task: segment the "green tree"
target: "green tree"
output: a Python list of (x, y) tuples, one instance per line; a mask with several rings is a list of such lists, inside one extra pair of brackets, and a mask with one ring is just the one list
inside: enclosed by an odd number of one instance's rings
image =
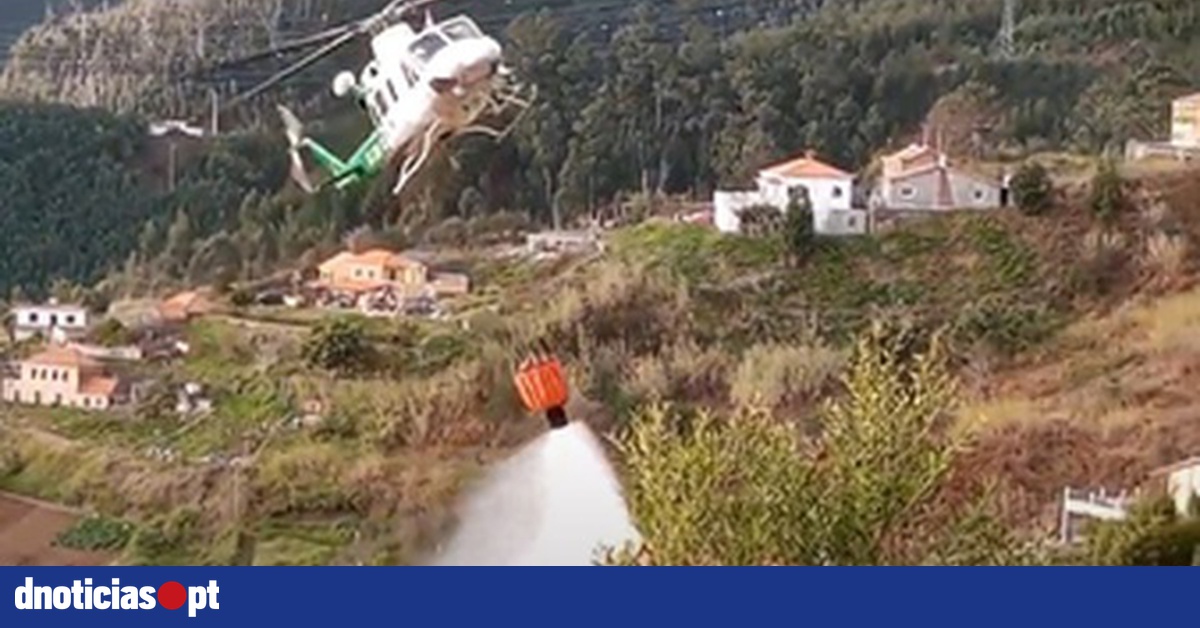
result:
[(359, 322), (345, 317), (322, 322), (311, 331), (302, 348), (302, 355), (310, 367), (336, 372), (343, 375), (361, 373), (371, 366), (373, 354), (364, 326)]
[(795, 192), (790, 199), (784, 218), (783, 232), (785, 249), (791, 259), (798, 262), (807, 259), (813, 249), (815, 234), (811, 204), (806, 190), (801, 189)]
[(95, 342), (105, 347), (116, 347), (127, 346), (133, 342), (133, 334), (118, 320), (114, 318), (108, 318), (91, 331), (91, 335)]
[(938, 342), (931, 343), (929, 352), (907, 359), (878, 328), (859, 341), (844, 380), (846, 395), (824, 408), (821, 441), (814, 447), (805, 446), (793, 426), (752, 412), (721, 422), (706, 412), (690, 418), (657, 408), (635, 421), (619, 442), (630, 477), (627, 490), (631, 511), (645, 542), (641, 552), (616, 551), (611, 559), (617, 564), (702, 565), (766, 565), (1028, 564), (1044, 561), (1043, 553), (1019, 542), (990, 517), (984, 499), (953, 515), (937, 504), (938, 491), (943, 487), (959, 447), (939, 434), (938, 427), (951, 408), (955, 389)]
[(1023, 164), (1011, 179), (1010, 185), (1014, 203), (1024, 213), (1028, 215), (1038, 215), (1044, 213), (1051, 206), (1053, 194), (1053, 186), (1048, 173), (1041, 164), (1030, 161)]
[(1126, 199), (1122, 186), (1122, 181), (1114, 163), (1107, 159), (1102, 161), (1091, 181), (1089, 193), (1089, 204), (1096, 217), (1105, 223), (1111, 224), (1123, 213), (1127, 205)]

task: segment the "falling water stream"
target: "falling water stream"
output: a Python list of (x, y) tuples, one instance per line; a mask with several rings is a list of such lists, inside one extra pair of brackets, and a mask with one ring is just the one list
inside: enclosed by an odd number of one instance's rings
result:
[(469, 494), (460, 512), (460, 526), (456, 533), (430, 563), (445, 566), (591, 566), (599, 557), (598, 551), (641, 541), (632, 524), (617, 480), (596, 437), (584, 423), (575, 422), (563, 428), (547, 432), (493, 470), (476, 490)]

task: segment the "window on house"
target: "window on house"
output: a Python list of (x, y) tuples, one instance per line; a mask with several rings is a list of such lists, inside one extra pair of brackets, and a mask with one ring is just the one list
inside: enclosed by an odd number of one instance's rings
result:
[(847, 220), (847, 225), (852, 228), (856, 227), (856, 218), (850, 216)]
[(31, 324), (36, 324), (38, 321), (38, 314), (35, 312), (29, 312), (28, 315), (28, 322)]
[(900, 188), (900, 194), (902, 198), (912, 198), (915, 196), (916, 192), (914, 188), (910, 186), (904, 186)]
[(66, 315), (65, 320), (67, 325), (74, 325), (76, 320), (74, 315)]
[(86, 407), (90, 407), (91, 405), (91, 398), (86, 396), (83, 400), (85, 408)]
[(386, 83), (388, 90), (389, 94), (391, 97), (392, 102), (399, 102), (399, 97), (393, 82), (391, 79), (388, 79)]
[(50, 314), (50, 325), (53, 326), (57, 326), (58, 324), (58, 318), (56, 314), (52, 314), (51, 316)]
[(983, 201), (986, 195), (984, 190), (978, 188), (974, 190), (974, 199), (977, 201)]
[(843, 194), (843, 189), (839, 186), (834, 186), (832, 189), (832, 194), (833, 198), (841, 198)]
[(62, 395), (60, 394), (56, 394), (55, 396), (55, 400), (54, 405), (58, 406), (62, 405)]

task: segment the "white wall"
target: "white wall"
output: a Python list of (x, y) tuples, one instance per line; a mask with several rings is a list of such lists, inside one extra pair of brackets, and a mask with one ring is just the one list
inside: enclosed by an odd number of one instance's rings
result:
[[(825, 212), (819, 221), (813, 226), (817, 233), (828, 235), (860, 235), (866, 233), (868, 216), (866, 210), (852, 209), (846, 210), (836, 209)], [(814, 214), (814, 221), (818, 220)]]
[(1179, 513), (1186, 513), (1192, 495), (1200, 495), (1200, 462), (1190, 466), (1171, 473), (1168, 480), (1168, 489)]
[(740, 212), (749, 207), (761, 204), (774, 204), (769, 201), (758, 191), (735, 191), (731, 192), (717, 191), (714, 195), (714, 224), (718, 230), (724, 233), (740, 233)]
[(764, 195), (772, 200), (772, 204), (785, 208), (789, 200), (788, 190), (798, 186), (806, 187), (814, 214), (827, 212), (831, 210), (850, 210), (852, 206), (853, 178), (784, 178), (768, 175), (762, 175), (758, 182)]
[(61, 306), (18, 306), (14, 311), (17, 326), (30, 328), (49, 329), (52, 325), (67, 330), (83, 330), (87, 328), (88, 322), (88, 313), (86, 309), (81, 307)]

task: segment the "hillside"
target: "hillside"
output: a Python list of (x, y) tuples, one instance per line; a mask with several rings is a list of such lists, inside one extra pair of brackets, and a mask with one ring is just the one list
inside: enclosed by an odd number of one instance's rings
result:
[[(483, 465), (525, 442), (542, 427), (518, 408), (508, 371), (527, 338), (545, 337), (567, 361), (576, 395), (570, 414), (611, 435), (646, 420), (662, 402), (679, 412), (708, 411), (727, 416), (753, 409), (820, 435), (829, 400), (843, 396), (842, 373), (856, 339), (877, 322), (914, 348), (941, 329), (959, 387), (950, 429), (968, 439), (931, 515), (961, 508), (987, 480), (1001, 480), (999, 514), (1013, 532), (1034, 537), (1053, 532), (1055, 501), (1063, 484), (1131, 486), (1155, 466), (1187, 455), (1200, 445), (1189, 378), (1196, 356), (1195, 248), (1200, 239), (1195, 170), (1132, 178), (1125, 183), (1130, 205), (1114, 231), (1090, 215), (1082, 189), (1069, 189), (1049, 214), (1032, 218), (1013, 212), (938, 218), (864, 240), (821, 242), (798, 268), (775, 239), (726, 238), (697, 227), (649, 223), (612, 233), (608, 255), (544, 262), (493, 259), (485, 247), (443, 253), (471, 270), (477, 286), (447, 322), (360, 321), (369, 350), (360, 369), (333, 374), (305, 359), (309, 342), (332, 333), (331, 320), (285, 309), (238, 309), (190, 325), (191, 356), (168, 367), (174, 381), (201, 381), (216, 393), (217, 410), (203, 419), (182, 420), (149, 405), (136, 409), (140, 420), (100, 419), (71, 410), (7, 410), (2, 487), (82, 506), (137, 524), (122, 560), (142, 563), (340, 564), (409, 562), (453, 524), (452, 500)], [(221, 458), (260, 450), (241, 492)], [(288, 421), (312, 400), (320, 400), (323, 419), (302, 428)], [(153, 452), (175, 452), (168, 462)]]
[[(92, 286), (142, 248), (146, 251), (189, 251), (194, 244), (189, 229), (211, 234), (229, 226), (238, 218), (238, 205), (249, 193), (268, 194), (278, 188), (284, 177), (278, 145), (249, 138), (226, 138), (189, 151), (180, 148), (175, 189), (170, 191), (162, 145), (148, 137), (144, 121), (95, 110), (81, 110), (63, 106), (37, 106), (0, 103), (0, 187), (5, 193), (5, 210), (0, 217), (0, 247), (7, 253), (0, 261), (0, 294), (18, 288), (33, 296), (43, 296), (55, 280)], [(179, 223), (174, 243), (168, 237), (167, 226)]]
[[(10, 48), (26, 30), (42, 22), (46, 15), (48, 6), (51, 12), (61, 11), (72, 3), (67, 0), (9, 0), (5, 5), (5, 9), (0, 18), (0, 68), (7, 60)], [(103, 0), (77, 0), (79, 7), (88, 8), (101, 5)], [(117, 3), (109, 1), (110, 6)]]
[[(1127, 165), (1112, 179), (1097, 156), (1136, 138), (1163, 138), (1170, 98), (1200, 88), (1200, 16), (1193, 0), (1061, 0), (1022, 4), (1012, 59), (996, 55), (1000, 0), (866, 0), (855, 2), (743, 2), (732, 21), (712, 19), (718, 2), (606, 3), (609, 29), (587, 26), (588, 2), (461, 3), (503, 37), (515, 72), (537, 84), (540, 99), (506, 142), (463, 141), (432, 161), (409, 196), (391, 198), (385, 182), (303, 197), (287, 183), (282, 137), (270, 118), (229, 123), (224, 134), (172, 149), (146, 135), (147, 119), (203, 111), (206, 85), (175, 89), (175, 75), (277, 38), (365, 12), (373, 3), (204, 0), (178, 14), (151, 0), (128, 0), (111, 10), (63, 17), (27, 31), (0, 79), (0, 250), (0, 295), (82, 294), (92, 304), (210, 284), (220, 309), (185, 326), (186, 356), (133, 368), (171, 383), (202, 382), (214, 399), (211, 414), (180, 418), (165, 387), (127, 411), (106, 414), (0, 405), (0, 489), (98, 512), (70, 532), (133, 564), (392, 564), (413, 562), (454, 525), (453, 500), (490, 463), (529, 442), (542, 426), (519, 407), (510, 375), (516, 358), (543, 339), (566, 361), (575, 395), (569, 413), (615, 440), (613, 456), (660, 559), (669, 563), (996, 564), (1169, 560), (1088, 545), (1078, 556), (1047, 546), (1062, 486), (1134, 487), (1159, 465), (1200, 453), (1195, 386), (1200, 318), (1200, 169), (1156, 163)], [(605, 253), (545, 261), (501, 256), (515, 232), (618, 210), (640, 218), (746, 183), (763, 163), (810, 148), (846, 170), (870, 172), (882, 151), (906, 142), (931, 124), (957, 161), (990, 170), (1037, 162), (1049, 164), (1055, 188), (1046, 210), (952, 213), (853, 239), (809, 239), (793, 223), (783, 235), (730, 237), (702, 227), (650, 218), (608, 233)], [(423, 249), (471, 276), (471, 295), (450, 301), (446, 320), (380, 319), (245, 304), (256, 281), (312, 267), (345, 245)], [(317, 138), (345, 154), (365, 132), (362, 118), (322, 96), (339, 58), (267, 99), (298, 103)]]
[[(508, 41), (508, 57), (519, 75), (537, 83), (540, 99), (511, 140), (499, 145), (480, 140), (463, 141), (431, 167), (410, 196), (397, 202), (370, 188), (345, 196), (301, 201), (285, 196), (238, 198), (230, 204), (291, 207), (304, 218), (288, 229), (294, 243), (272, 242), (269, 248), (300, 251), (335, 242), (364, 219), (407, 236), (449, 217), (467, 220), (514, 209), (543, 225), (557, 217), (566, 223), (629, 198), (673, 194), (705, 199), (714, 187), (743, 184), (752, 170), (774, 159), (810, 148), (846, 169), (865, 170), (880, 151), (917, 135), (924, 121), (931, 121), (958, 158), (1009, 159), (1044, 148), (1089, 153), (1117, 149), (1128, 139), (1164, 136), (1169, 98), (1200, 86), (1196, 15), (1190, 2), (1056, 2), (1024, 6), (1017, 29), (1018, 57), (1004, 62), (994, 55), (1000, 2), (954, 3), (904, 1), (800, 4), (786, 17), (760, 6), (728, 23), (711, 21), (711, 2), (660, 5), (624, 14), (624, 25), (605, 32), (583, 27), (586, 3), (565, 3), (535, 15), (522, 3), (491, 10), (465, 1), (444, 9), (464, 7)], [(30, 31), (4, 74), (8, 98), (38, 98), (164, 115), (201, 115), (208, 105), (206, 86), (160, 100), (173, 74), (237, 52), (294, 32), (312, 32), (314, 15), (328, 22), (367, 11), (369, 1), (318, 14), (316, 4), (281, 4), (283, 12), (252, 20), (266, 3), (194, 3), (198, 16), (167, 14), (159, 2), (130, 2), (104, 12), (71, 16)], [(344, 153), (362, 137), (363, 122), (354, 111), (319, 99), (340, 59), (300, 77), (293, 91), (276, 92), (262, 101), (306, 105), (314, 134)], [(213, 238), (252, 239), (263, 226), (210, 221), (190, 231), (191, 245), (176, 250), (194, 254)], [(131, 269), (158, 282), (181, 281), (193, 258)], [(275, 114), (267, 110), (258, 122), (273, 142), (279, 140)], [(102, 255), (86, 267), (116, 266), (127, 260)], [(756, 20), (774, 27), (744, 29), (737, 19)], [(255, 269), (241, 263), (236, 274), (268, 272), (261, 261)], [(37, 279), (18, 277), (28, 288), (45, 289)], [(236, 70), (262, 78), (270, 68)], [(242, 127), (236, 118), (225, 120), (227, 131)], [(985, 138), (974, 137), (981, 124), (991, 129)], [(211, 30), (197, 33), (194, 23), (211, 23)], [(152, 40), (153, 47), (125, 44)]]

